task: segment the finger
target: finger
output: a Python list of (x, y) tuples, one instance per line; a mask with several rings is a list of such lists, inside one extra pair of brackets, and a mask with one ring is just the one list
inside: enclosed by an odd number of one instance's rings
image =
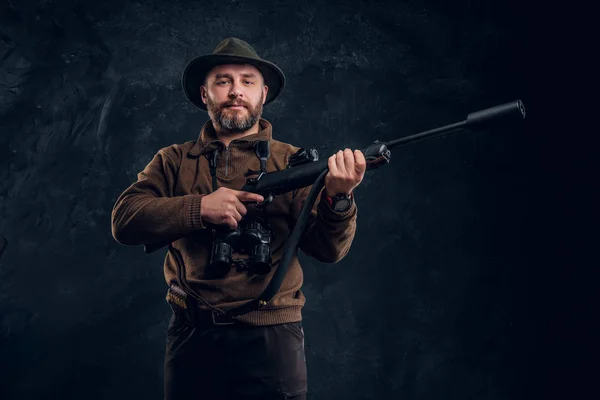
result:
[(251, 202), (262, 202), (264, 201), (264, 197), (258, 194), (244, 191), (232, 190), (232, 193), (236, 196), (238, 200), (242, 201)]
[[(240, 215), (240, 219), (241, 219), (241, 217), (246, 215), (247, 211), (247, 208), (237, 199), (236, 198), (234, 202), (235, 208), (235, 212)], [(238, 220), (239, 222), (239, 219), (235, 218)]]
[(235, 220), (238, 224), (243, 218), (242, 213), (241, 213), (236, 210), (234, 210), (231, 214), (231, 215)]
[(226, 225), (231, 229), (236, 229), (238, 225), (237, 221), (232, 216), (228, 216), (224, 223)]
[(365, 172), (366, 168), (366, 158), (365, 158), (363, 153), (359, 150), (355, 150), (354, 152), (355, 164), (355, 169), (357, 173), (361, 174)]
[(347, 147), (344, 151), (344, 162), (345, 168), (348, 173), (352, 175), (354, 175), (355, 169), (355, 160), (353, 152), (349, 149)]
[(342, 175), (346, 175), (346, 169), (345, 167), (344, 154), (341, 150), (337, 152), (336, 157), (336, 165), (338, 170)]
[(331, 175), (337, 175), (339, 172), (336, 163), (336, 154), (333, 155), (328, 158), (328, 167)]

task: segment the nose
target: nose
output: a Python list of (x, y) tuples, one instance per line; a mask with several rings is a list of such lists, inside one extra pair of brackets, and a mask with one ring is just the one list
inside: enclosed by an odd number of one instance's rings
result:
[(231, 86), (231, 87), (229, 94), (229, 98), (230, 96), (233, 100), (234, 98), (243, 96), (240, 85), (234, 82)]

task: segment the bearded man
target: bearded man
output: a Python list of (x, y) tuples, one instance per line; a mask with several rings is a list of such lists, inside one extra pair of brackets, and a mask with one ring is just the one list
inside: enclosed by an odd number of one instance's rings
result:
[[(258, 194), (240, 191), (249, 175), (285, 170), (290, 160), (301, 148), (273, 139), (271, 123), (261, 117), (264, 106), (275, 100), (285, 86), (285, 76), (278, 66), (260, 58), (248, 42), (235, 38), (226, 38), (211, 53), (195, 58), (185, 68), (182, 79), (185, 94), (194, 105), (208, 112), (210, 119), (203, 125), (198, 139), (160, 149), (134, 182), (117, 199), (112, 212), (112, 234), (116, 241), (125, 245), (170, 243), (164, 262), (164, 274), (168, 286), (167, 299), (173, 311), (167, 332), (164, 369), (165, 399), (306, 399), (307, 379), (302, 312), (305, 300), (302, 290), (303, 274), (296, 250), (280, 288), (270, 301), (258, 308), (234, 317), (224, 316), (224, 311), (256, 298), (268, 284), (279, 264), (285, 243), (295, 225), (311, 186), (285, 193), (267, 201)], [(352, 191), (362, 182), (366, 168), (365, 156), (358, 150), (343, 149), (329, 157), (324, 187), (317, 198), (298, 246), (306, 254), (322, 262), (337, 263), (347, 255), (355, 235), (357, 210)], [(227, 239), (232, 236), (219, 236), (217, 232), (246, 232), (250, 225), (268, 253), (245, 248)]]

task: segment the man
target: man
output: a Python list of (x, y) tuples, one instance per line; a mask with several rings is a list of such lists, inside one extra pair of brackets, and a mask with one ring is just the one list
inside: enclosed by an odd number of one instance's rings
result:
[[(227, 38), (213, 52), (192, 60), (185, 69), (182, 80), (185, 93), (191, 102), (208, 112), (210, 119), (202, 128), (198, 139), (160, 149), (135, 182), (118, 197), (112, 213), (112, 234), (119, 243), (129, 245), (170, 243), (163, 267), (169, 288), (167, 298), (174, 312), (168, 329), (165, 362), (165, 399), (306, 399), (307, 384), (301, 309), (306, 301), (302, 292), (303, 274), (295, 252), (279, 291), (270, 301), (259, 308), (231, 318), (224, 317), (221, 312), (256, 298), (271, 280), (281, 258), (284, 245), (294, 226), (311, 187), (285, 193), (267, 201), (257, 194), (239, 191), (249, 176), (286, 169), (289, 160), (300, 148), (272, 139), (272, 124), (261, 118), (263, 105), (272, 102), (285, 86), (285, 76), (276, 65), (260, 58), (249, 44), (236, 38)], [(367, 166), (362, 152), (344, 149), (329, 157), (324, 189), (317, 198), (298, 248), (321, 262), (335, 263), (345, 257), (354, 239), (357, 209), (352, 194), (363, 178)], [(244, 225), (245, 221), (256, 221), (264, 227), (270, 248), (270, 260), (256, 265), (267, 266), (266, 270), (254, 270), (247, 251), (228, 244), (222, 246), (217, 232), (233, 232)], [(225, 257), (221, 263), (212, 263), (214, 257)], [(263, 145), (268, 144), (268, 151), (265, 156)]]

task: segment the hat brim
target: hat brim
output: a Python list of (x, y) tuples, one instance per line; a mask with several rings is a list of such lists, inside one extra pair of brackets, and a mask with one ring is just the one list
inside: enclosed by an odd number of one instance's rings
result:
[(184, 92), (188, 99), (200, 109), (207, 110), (206, 104), (202, 100), (200, 92), (200, 88), (204, 83), (205, 78), (208, 72), (217, 65), (228, 64), (249, 64), (254, 66), (262, 73), (265, 83), (269, 88), (265, 102), (265, 105), (275, 100), (285, 87), (285, 77), (281, 69), (269, 61), (234, 55), (220, 54), (207, 54), (198, 57), (189, 62), (182, 75), (182, 84)]

